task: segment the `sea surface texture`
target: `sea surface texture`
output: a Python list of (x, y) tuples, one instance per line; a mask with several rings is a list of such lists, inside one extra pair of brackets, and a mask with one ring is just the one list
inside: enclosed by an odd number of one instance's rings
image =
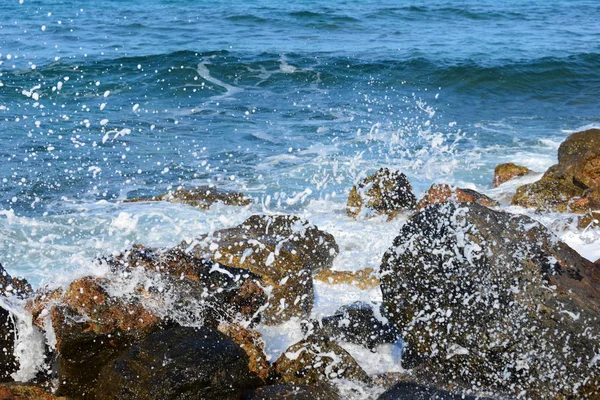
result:
[[(184, 239), (235, 225), (256, 213), (289, 213), (301, 216), (334, 235), (341, 249), (333, 267), (342, 270), (375, 269), (405, 220), (350, 220), (344, 208), (352, 184), (383, 166), (406, 173), (419, 197), (435, 182), (476, 189), (508, 204), (516, 185), (492, 189), (493, 170), (498, 163), (515, 162), (540, 173), (556, 162), (557, 146), (571, 133), (600, 124), (600, 2), (583, 0), (433, 1), (315, 0), (305, 1), (59, 0), (5, 0), (0, 3), (0, 262), (11, 274), (27, 278), (34, 286), (60, 286), (83, 274), (102, 274), (92, 260), (124, 250), (137, 242), (152, 246), (173, 246)], [(174, 203), (123, 203), (126, 199), (208, 184), (252, 196), (254, 204), (244, 207), (216, 205), (206, 211)], [(350, 288), (332, 289), (317, 282), (315, 316), (331, 314), (339, 305), (358, 300), (376, 300), (382, 294)], [(580, 231), (556, 228), (558, 235), (592, 261), (600, 257), (597, 231)], [(268, 350), (275, 358), (297, 337), (282, 338), (289, 330), (264, 327)], [(365, 369), (372, 373), (397, 367), (392, 356), (366, 354)], [(559, 216), (533, 216), (551, 227)], [(534, 214), (518, 207), (515, 212)]]

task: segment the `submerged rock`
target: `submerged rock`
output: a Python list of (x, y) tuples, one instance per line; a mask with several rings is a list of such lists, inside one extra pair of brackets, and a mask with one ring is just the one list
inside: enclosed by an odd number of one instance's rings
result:
[(331, 337), (336, 340), (362, 345), (370, 349), (374, 349), (378, 345), (385, 343), (394, 343), (399, 339), (399, 334), (396, 328), (392, 325), (377, 318), (372, 306), (363, 302), (356, 302), (351, 304), (340, 307), (332, 316), (322, 318), (321, 320), (310, 322), (308, 329), (314, 334)]
[(433, 184), (430, 188), (424, 195), (417, 205), (417, 209), (421, 210), (427, 206), (430, 205), (449, 202), (463, 203), (464, 202), (474, 202), (489, 207), (496, 207), (500, 204), (489, 197), (474, 190), (457, 188), (446, 184)]
[(280, 399), (307, 400), (340, 400), (339, 396), (334, 388), (328, 385), (322, 383), (317, 385), (282, 384), (265, 386), (246, 394), (243, 398), (243, 400), (276, 400)]
[(136, 198), (125, 200), (126, 203), (135, 202), (163, 201), (175, 203), (180, 203), (203, 209), (208, 209), (215, 203), (219, 202), (226, 205), (239, 206), (243, 206), (251, 204), (252, 200), (240, 193), (223, 191), (213, 187), (206, 186), (202, 186), (192, 189), (181, 189), (169, 192), (158, 196), (142, 198)]
[(130, 399), (166, 400), (171, 399), (238, 399), (244, 393), (261, 385), (261, 380), (248, 369), (248, 357), (244, 351), (229, 338), (217, 331), (207, 327), (196, 328), (182, 327), (175, 327), (151, 334), (141, 341), (134, 344), (117, 358), (102, 369), (101, 377), (95, 390), (95, 400)]
[(330, 270), (328, 269), (319, 271), (314, 277), (315, 280), (330, 284), (346, 284), (355, 286), (362, 290), (369, 290), (378, 286), (380, 282), (378, 278), (376, 277), (372, 268), (364, 268), (366, 269), (355, 271), (346, 271)]
[(266, 286), (271, 287), (268, 304), (262, 312), (263, 321), (268, 324), (275, 324), (288, 320), (292, 317), (306, 317), (310, 313), (314, 300), (312, 273), (330, 267), (339, 251), (338, 247), (332, 235), (320, 230), (315, 226), (295, 216), (263, 216), (255, 215), (236, 227), (217, 231), (210, 236), (206, 235), (194, 240), (191, 244), (185, 243), (180, 247), (197, 258), (209, 258), (216, 262), (235, 268), (246, 269), (259, 276)]
[[(558, 152), (558, 164), (550, 167), (539, 181), (519, 187), (513, 199), (512, 204), (536, 209), (541, 211), (576, 212), (586, 212), (592, 204), (577, 204), (578, 198), (584, 197), (587, 190), (592, 190), (600, 188), (600, 130), (595, 129), (585, 131), (572, 134), (567, 140), (560, 145)], [(575, 199), (576, 204), (572, 204)]]
[(369, 383), (370, 379), (367, 374), (358, 364), (350, 354), (328, 337), (317, 335), (310, 335), (305, 339), (289, 347), (273, 365), (274, 372), (279, 382), (289, 384), (299, 384), (312, 385), (337, 379), (346, 379), (365, 383)]
[(406, 175), (397, 171), (391, 171), (386, 168), (381, 168), (372, 175), (360, 181), (357, 185), (353, 186), (349, 194), (347, 205), (347, 214), (351, 217), (355, 218), (361, 215), (367, 216), (376, 215), (387, 215), (390, 219), (396, 216), (399, 212), (407, 210), (414, 210), (416, 203), (416, 198), (412, 191), (412, 187)]
[(526, 167), (514, 164), (515, 163), (504, 163), (496, 166), (494, 172), (493, 187), (497, 187), (502, 184), (516, 177), (524, 176), (533, 173), (533, 171)]
[(447, 391), (427, 386), (421, 385), (417, 383), (408, 381), (402, 381), (397, 383), (378, 397), (377, 400), (460, 400), (485, 400), (484, 397), (476, 396), (478, 397), (454, 393)]
[(527, 217), (493, 211), (475, 203), (455, 204), (449, 203), (429, 207), (409, 220), (384, 256), (381, 269), (383, 298), (386, 315), (400, 330), (409, 347), (402, 358), (406, 367), (415, 367), (414, 372), (418, 378), (439, 386), (453, 385), (460, 388), (504, 393), (515, 396), (522, 392), (527, 398), (599, 398), (600, 392), (600, 269), (558, 240), (543, 226)]

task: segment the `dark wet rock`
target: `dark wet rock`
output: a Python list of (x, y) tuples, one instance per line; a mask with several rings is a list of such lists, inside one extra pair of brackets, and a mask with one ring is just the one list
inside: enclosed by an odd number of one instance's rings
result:
[(446, 184), (433, 184), (424, 195), (416, 207), (420, 210), (429, 205), (450, 202), (455, 202), (459, 203), (468, 202), (474, 202), (489, 207), (496, 207), (500, 204), (489, 197), (474, 190), (457, 188)]
[(349, 194), (347, 205), (347, 214), (351, 217), (378, 215), (387, 215), (389, 219), (394, 218), (399, 212), (414, 209), (416, 205), (416, 198), (412, 191), (412, 187), (408, 179), (404, 174), (397, 171), (391, 171), (386, 168), (381, 168), (373, 174), (359, 182), (357, 185), (353, 186)]
[(207, 327), (197, 328), (176, 327), (151, 334), (141, 341), (134, 344), (117, 358), (102, 369), (101, 376), (95, 391), (95, 400), (130, 399), (166, 400), (171, 399), (238, 399), (243, 394), (261, 385), (261, 380), (248, 369), (248, 358), (245, 352), (229, 338), (217, 331)]
[(312, 385), (322, 382), (326, 382), (341, 378), (359, 382), (369, 383), (370, 379), (365, 371), (361, 368), (350, 354), (328, 337), (317, 335), (310, 335), (305, 339), (289, 347), (273, 365), (275, 375), (279, 383)]
[(243, 400), (276, 400), (280, 399), (307, 400), (339, 400), (340, 398), (335, 389), (327, 384), (321, 383), (316, 385), (283, 384), (264, 386), (246, 394), (243, 398)]
[(323, 336), (327, 336), (339, 341), (343, 341), (361, 345), (373, 350), (378, 345), (386, 343), (394, 343), (398, 340), (399, 336), (397, 329), (386, 321), (383, 322), (376, 316), (372, 306), (364, 302), (357, 302), (343, 306), (339, 309), (331, 316), (325, 317), (320, 320), (310, 322), (308, 328), (312, 333)]
[(3, 400), (68, 400), (63, 397), (57, 397), (44, 391), (43, 389), (34, 385), (21, 383), (16, 383), (12, 384), (0, 384), (0, 399)]
[(487, 398), (476, 396), (478, 397), (456, 393), (418, 384), (418, 383), (407, 381), (402, 381), (397, 383), (379, 396), (377, 400), (460, 400), (484, 400)]
[(560, 145), (558, 152), (558, 164), (550, 167), (539, 181), (519, 187), (513, 199), (513, 204), (545, 211), (572, 212), (586, 212), (589, 208), (574, 207), (570, 204), (574, 198), (583, 197), (587, 190), (600, 188), (600, 130), (595, 129), (585, 131), (572, 134), (567, 140)]
[(136, 198), (125, 200), (126, 203), (133, 202), (164, 201), (175, 203), (181, 203), (203, 209), (207, 209), (215, 203), (219, 202), (226, 205), (239, 206), (243, 206), (251, 204), (252, 200), (240, 193), (223, 191), (213, 187), (206, 186), (202, 186), (192, 189), (181, 189), (169, 192), (158, 196), (143, 198)]
[(235, 323), (221, 323), (217, 330), (222, 333), (243, 349), (248, 357), (248, 370), (253, 373), (265, 383), (266, 383), (271, 373), (270, 366), (265, 355), (264, 344), (261, 334), (257, 331), (244, 328), (242, 325)]
[(355, 271), (342, 271), (325, 269), (320, 271), (313, 276), (314, 279), (328, 284), (346, 284), (355, 286), (362, 290), (369, 290), (378, 286), (380, 282), (378, 277), (376, 277), (372, 268), (364, 268), (366, 269)]
[(24, 279), (14, 278), (10, 276), (7, 271), (3, 267), (0, 263), (0, 296), (4, 296), (8, 297), (12, 296), (16, 296), (20, 298), (23, 298), (32, 293), (32, 289), (30, 284)]
[(381, 269), (384, 306), (387, 318), (394, 322), (409, 346), (403, 357), (404, 367), (413, 367), (415, 376), (436, 386), (452, 385), (459, 388), (488, 391), (515, 396), (523, 391), (530, 398), (593, 398), (599, 395), (600, 363), (600, 269), (553, 236), (545, 227), (527, 217), (494, 211), (474, 203), (455, 204), (448, 203), (427, 208), (409, 220), (384, 256)]
[(222, 321), (232, 321), (238, 319), (252, 320), (258, 317), (258, 311), (267, 301), (261, 277), (243, 268), (234, 268), (207, 259), (194, 257), (181, 249), (161, 249), (151, 248), (140, 245), (134, 245), (130, 250), (107, 261), (114, 270), (124, 273), (131, 273), (138, 268), (158, 276), (158, 282), (163, 291), (168, 292), (175, 310), (189, 310), (204, 319), (204, 323), (215, 327)]
[[(105, 363), (109, 361), (130, 345), (159, 327), (160, 320), (154, 313), (143, 306), (139, 300), (111, 296), (103, 286), (107, 282), (97, 278), (86, 277), (73, 281), (58, 302), (54, 296), (44, 309), (49, 312), (51, 325), (56, 338), (56, 359), (58, 378), (57, 394), (77, 398), (83, 398), (91, 394), (98, 378), (99, 371)], [(44, 325), (43, 314), (33, 316), (47, 330), (51, 328)]]
[(263, 321), (268, 324), (275, 324), (288, 320), (292, 317), (305, 317), (311, 312), (314, 299), (312, 273), (330, 267), (339, 250), (332, 235), (322, 231), (310, 223), (295, 216), (263, 216), (255, 215), (236, 227), (217, 231), (194, 240), (191, 244), (185, 243), (180, 247), (198, 259), (208, 258), (233, 268), (246, 269), (259, 276), (263, 283), (271, 288), (268, 305), (262, 312)]
[(504, 163), (496, 166), (494, 172), (493, 187), (496, 187), (516, 177), (524, 176), (533, 173), (533, 171), (526, 167), (514, 164), (515, 163)]

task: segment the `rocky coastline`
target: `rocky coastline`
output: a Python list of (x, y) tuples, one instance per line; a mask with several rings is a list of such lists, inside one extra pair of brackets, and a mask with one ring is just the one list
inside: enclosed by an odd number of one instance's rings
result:
[[(378, 399), (600, 399), (600, 261), (588, 261), (532, 218), (503, 211), (496, 201), (482, 193), (437, 182), (417, 201), (407, 175), (384, 167), (355, 185), (349, 193), (347, 218), (394, 217), (403, 214), (409, 217), (381, 261), (380, 270), (367, 269), (347, 273), (330, 269), (340, 250), (334, 236), (303, 219), (289, 215), (254, 215), (235, 227), (202, 234), (171, 248), (151, 248), (139, 243), (122, 253), (96, 260), (111, 272), (105, 277), (84, 276), (57, 290), (34, 289), (24, 280), (13, 278), (0, 265), (0, 398), (23, 399), (344, 399), (338, 389), (339, 381), (380, 388)], [(580, 229), (597, 228), (600, 218), (600, 129), (572, 134), (558, 149), (558, 164), (550, 168), (539, 181), (517, 188), (511, 204), (543, 212), (571, 213)], [(311, 319), (315, 279), (326, 284), (346, 283), (364, 290), (380, 286), (384, 300), (379, 309), (364, 303), (347, 304), (326, 318)], [(382, 344), (401, 346), (403, 373), (387, 377), (370, 375), (339, 343), (348, 342), (372, 350)], [(174, 201), (205, 209), (218, 202), (233, 206), (250, 203), (244, 195), (205, 187), (130, 201)], [(268, 360), (257, 324), (276, 325), (292, 320), (302, 320), (303, 339), (289, 347), (277, 360)], [(24, 371), (20, 362), (26, 356), (19, 338), (25, 333), (39, 338), (44, 360), (35, 371)], [(496, 167), (495, 186), (532, 172), (512, 163)]]

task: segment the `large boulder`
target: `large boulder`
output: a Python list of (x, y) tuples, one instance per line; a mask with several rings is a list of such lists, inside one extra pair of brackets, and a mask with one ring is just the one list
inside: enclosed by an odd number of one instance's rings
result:
[(586, 131), (575, 133), (568, 137), (566, 141), (561, 144), (558, 151), (558, 164), (550, 167), (539, 181), (519, 187), (512, 201), (513, 204), (545, 211), (574, 212), (586, 212), (591, 205), (572, 204), (573, 200), (584, 196), (587, 190), (600, 188), (600, 129), (591, 129)]
[(95, 400), (130, 399), (166, 400), (171, 399), (200, 399), (212, 400), (239, 399), (241, 395), (261, 385), (262, 381), (248, 369), (248, 358), (245, 352), (230, 339), (216, 330), (206, 327), (197, 328), (183, 327), (176, 327), (151, 334), (141, 341), (134, 344), (117, 358), (102, 369), (101, 377), (95, 390)]
[(497, 187), (502, 184), (516, 177), (524, 176), (533, 173), (529, 168), (511, 163), (506, 163), (500, 164), (496, 166), (494, 172), (493, 187)]
[(338, 247), (333, 236), (320, 230), (315, 226), (297, 217), (284, 215), (272, 216), (263, 216), (257, 215), (251, 217), (237, 227), (217, 231), (212, 234), (195, 239), (190, 243), (185, 242), (180, 247), (198, 259), (208, 258), (233, 268), (245, 269), (257, 275), (270, 289), (268, 304), (262, 311), (263, 321), (268, 324), (277, 324), (293, 317), (305, 317), (310, 314), (314, 300), (312, 273), (331, 267), (333, 260), (339, 251)]
[(278, 384), (261, 387), (253, 391), (246, 394), (243, 398), (243, 400), (281, 400), (285, 399), (296, 400), (339, 400), (340, 398), (336, 391), (332, 386), (324, 384), (313, 385), (283, 384)]
[(488, 207), (497, 207), (499, 203), (487, 196), (471, 189), (463, 189), (451, 186), (447, 184), (433, 184), (416, 206), (419, 211), (429, 205), (450, 202), (455, 202), (459, 203), (468, 202), (475, 202)]
[(358, 382), (369, 383), (370, 379), (366, 372), (362, 369), (348, 352), (328, 337), (317, 335), (310, 335), (305, 339), (289, 347), (277, 360), (273, 366), (275, 376), (280, 383), (295, 384), (315, 385), (321, 382), (327, 382), (338, 379), (346, 379)]
[(412, 191), (412, 187), (406, 175), (397, 171), (391, 171), (386, 168), (381, 168), (373, 174), (362, 180), (357, 184), (353, 186), (349, 194), (347, 205), (347, 214), (351, 217), (381, 215), (387, 215), (389, 219), (394, 218), (399, 212), (414, 209), (416, 205), (416, 198)]
[(384, 256), (381, 269), (384, 306), (388, 318), (394, 322), (409, 346), (403, 357), (405, 367), (415, 367), (414, 373), (418, 378), (439, 386), (453, 385), (466, 389), (490, 391), (515, 396), (520, 394), (530, 398), (598, 398), (600, 394), (600, 269), (558, 240), (543, 226), (529, 218), (494, 211), (475, 203), (454, 204), (448, 203), (429, 207), (409, 220)]
[(252, 201), (244, 195), (240, 193), (225, 191), (220, 190), (214, 187), (206, 186), (202, 186), (192, 189), (180, 189), (152, 197), (141, 197), (125, 200), (126, 203), (135, 202), (162, 201), (176, 203), (180, 203), (203, 209), (208, 209), (215, 203), (219, 202), (226, 205), (239, 206), (249, 205)]
[(311, 333), (330, 337), (336, 340), (362, 345), (372, 350), (378, 345), (386, 343), (395, 343), (399, 338), (399, 333), (395, 327), (376, 315), (372, 305), (364, 302), (357, 302), (340, 307), (333, 315), (322, 318), (321, 320), (309, 321), (307, 328)]

